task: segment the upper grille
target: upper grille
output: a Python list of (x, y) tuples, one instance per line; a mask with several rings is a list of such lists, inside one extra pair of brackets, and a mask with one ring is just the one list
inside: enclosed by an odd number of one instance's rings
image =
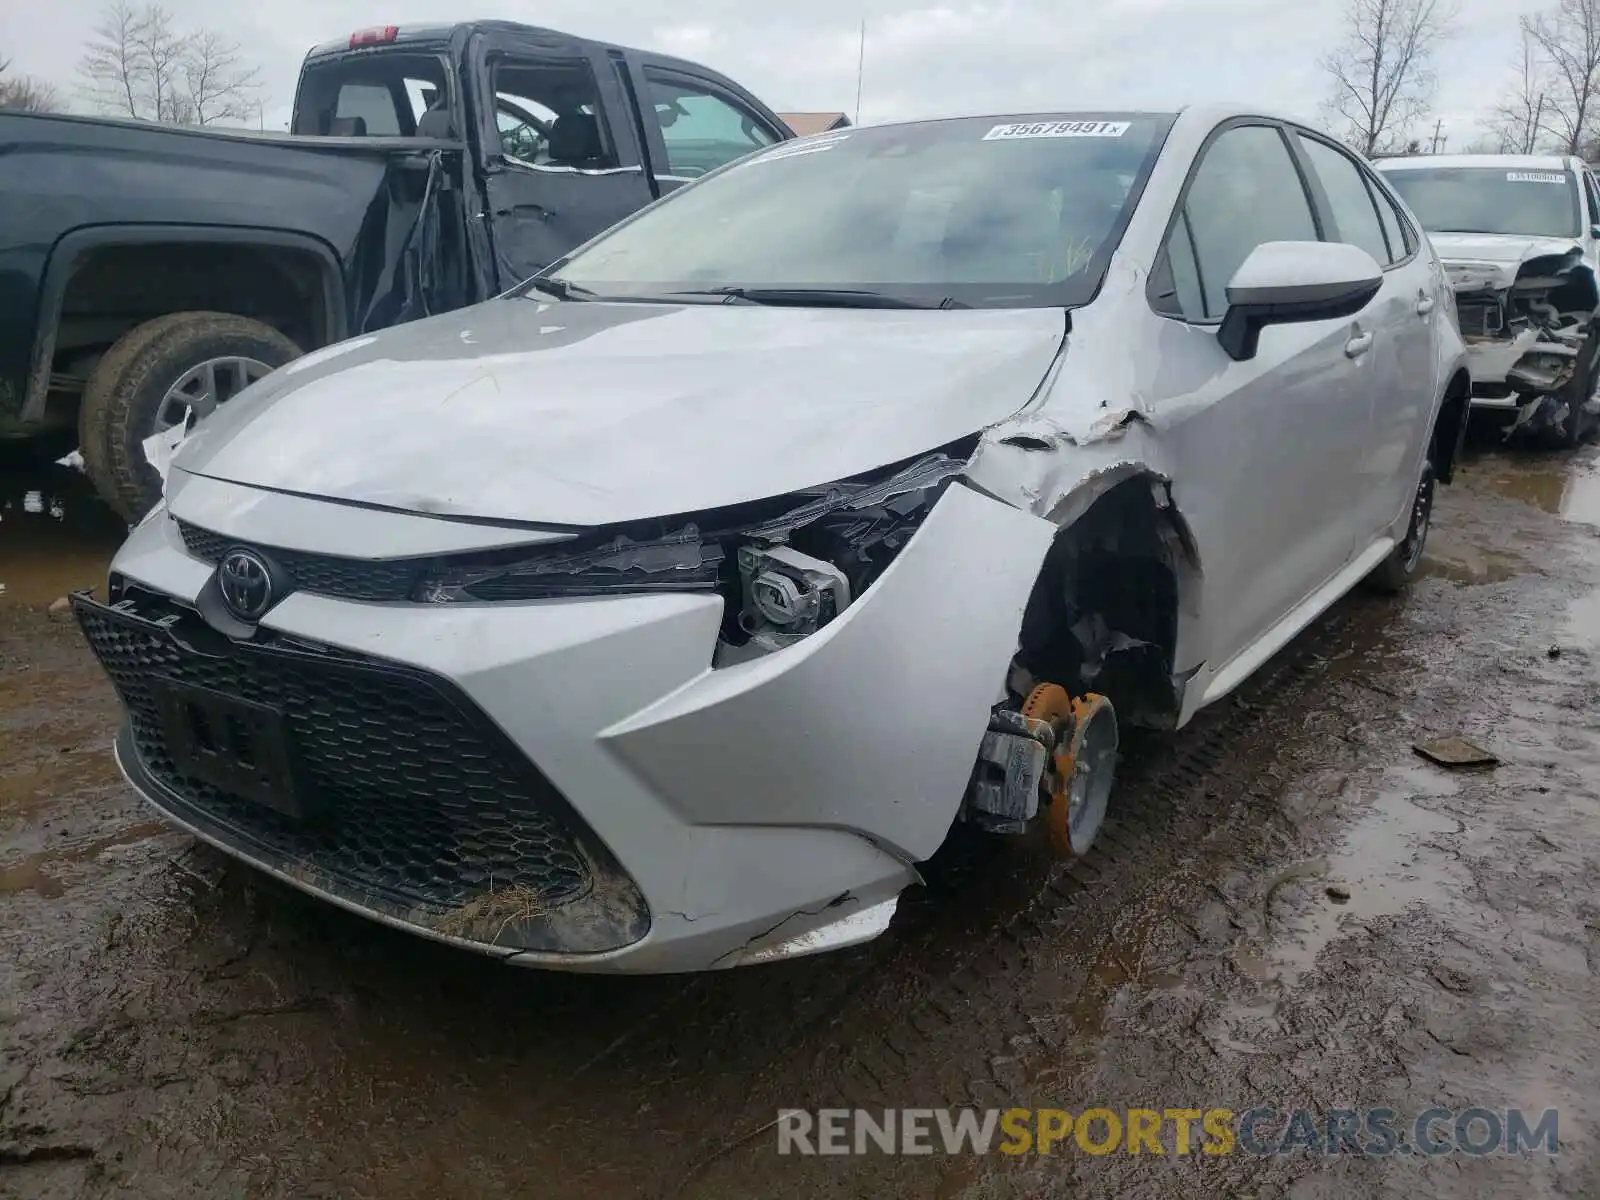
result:
[[(405, 601), (413, 598), (429, 561), (425, 559), (373, 561), (260, 546), (291, 575), (295, 587), (300, 590), (338, 598), (371, 601)], [(177, 524), (186, 547), (192, 555), (208, 562), (217, 563), (228, 549), (243, 543), (178, 519)]]
[[(649, 919), (636, 887), (538, 769), (454, 687), (441, 679), (412, 669), (295, 647), (244, 645), (219, 638), (202, 649), (203, 626), (179, 638), (145, 619), (76, 597), (73, 604), (85, 634), (127, 707), (138, 764), (158, 786), (160, 800), (175, 816), (254, 859), (268, 863), (320, 890), (438, 933), (519, 949), (592, 952), (629, 944), (644, 934)], [(284, 711), (303, 770), (303, 783), (324, 801), (321, 815), (301, 822), (185, 775), (173, 764), (152, 682), (158, 678), (211, 689)], [(561, 931), (548, 919), (559, 911)]]

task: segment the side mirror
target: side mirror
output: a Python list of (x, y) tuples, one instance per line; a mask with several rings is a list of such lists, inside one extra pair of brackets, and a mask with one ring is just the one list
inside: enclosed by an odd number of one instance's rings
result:
[(1591, 237), (1600, 240), (1600, 223), (1591, 224), (1589, 232)]
[(1263, 243), (1255, 248), (1236, 272), (1226, 289), (1229, 305), (1218, 333), (1218, 341), (1233, 360), (1244, 361), (1255, 356), (1260, 330), (1268, 325), (1336, 319), (1356, 314), (1370, 302), (1382, 285), (1382, 270), (1371, 255), (1355, 245), (1340, 243), (1282, 241)]

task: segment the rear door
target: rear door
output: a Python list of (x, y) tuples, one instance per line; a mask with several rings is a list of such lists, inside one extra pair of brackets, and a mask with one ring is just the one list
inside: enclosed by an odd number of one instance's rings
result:
[(534, 274), (591, 237), (653, 200), (629, 99), (612, 66), (581, 43), (556, 38), (546, 42), (510, 33), (481, 38), (475, 54), (480, 159), (499, 289), (506, 289)]
[(1383, 287), (1359, 318), (1372, 337), (1371, 350), (1353, 363), (1351, 409), (1364, 408), (1371, 435), (1359, 449), (1358, 466), (1348, 501), (1357, 518), (1352, 554), (1359, 554), (1391, 529), (1399, 515), (1410, 510), (1437, 392), (1434, 322), (1449, 319), (1440, 307), (1428, 258), (1418, 253), (1420, 240), (1363, 163), (1334, 142), (1300, 129), (1295, 138), (1311, 188), (1322, 212), (1325, 239), (1353, 244), (1370, 253), (1383, 270)]
[(700, 73), (681, 63), (664, 63), (644, 56), (634, 62), (634, 76), (654, 181), (660, 194), (665, 194), (727, 163), (791, 136), (778, 120), (724, 80), (710, 72)]

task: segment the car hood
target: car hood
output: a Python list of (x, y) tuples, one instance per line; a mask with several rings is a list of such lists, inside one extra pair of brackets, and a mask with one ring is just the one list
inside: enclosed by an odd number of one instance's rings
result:
[(198, 424), (173, 461), (174, 469), (258, 487), (432, 514), (560, 525), (593, 525), (721, 507), (831, 482), (930, 450), (1001, 420), (1027, 406), (1060, 348), (1066, 324), (1062, 309), (940, 311), (808, 309), (723, 305), (618, 304), (506, 298), (338, 344), (288, 364)]
[(1509, 288), (1515, 279), (1521, 266), (1532, 259), (1582, 253), (1581, 246), (1573, 239), (1552, 238), (1535, 236), (1457, 233), (1432, 233), (1429, 238), (1456, 291)]

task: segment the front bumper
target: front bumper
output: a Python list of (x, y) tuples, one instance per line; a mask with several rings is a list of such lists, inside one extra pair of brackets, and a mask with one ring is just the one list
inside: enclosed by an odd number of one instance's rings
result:
[[(147, 730), (141, 741), (137, 685), (119, 678), (112, 656), (96, 645), (131, 714), (118, 753), (131, 783), (175, 822), (293, 885), (378, 919), (525, 965), (581, 970), (676, 971), (725, 966), (846, 945), (883, 931), (897, 896), (944, 837), (955, 815), (1053, 525), (961, 487), (952, 487), (881, 579), (825, 629), (784, 652), (713, 671), (721, 599), (692, 594), (452, 605), (362, 602), (296, 591), (270, 611), (254, 644), (218, 641), (199, 650), (250, 663), (248, 673), (220, 677), (220, 687), (290, 709), (334, 831), (313, 845), (304, 831), (261, 828), (262, 812), (174, 785)], [(172, 520), (163, 515), (137, 528), (112, 569), (185, 617), (214, 568), (186, 549)], [(272, 546), (272, 495), (256, 492), (205, 512), (174, 510), (228, 538), (231, 511), (249, 515), (252, 541)], [(369, 834), (375, 823), (394, 822), (394, 797), (414, 834), (405, 849)], [(318, 676), (289, 685), (259, 667), (283, 659)], [(146, 648), (137, 670), (172, 673), (170, 654)], [(84, 623), (128, 618), (78, 600)], [(531, 864), (507, 847), (533, 841), (544, 856)], [(507, 843), (502, 828), (508, 819), (527, 826)]]

